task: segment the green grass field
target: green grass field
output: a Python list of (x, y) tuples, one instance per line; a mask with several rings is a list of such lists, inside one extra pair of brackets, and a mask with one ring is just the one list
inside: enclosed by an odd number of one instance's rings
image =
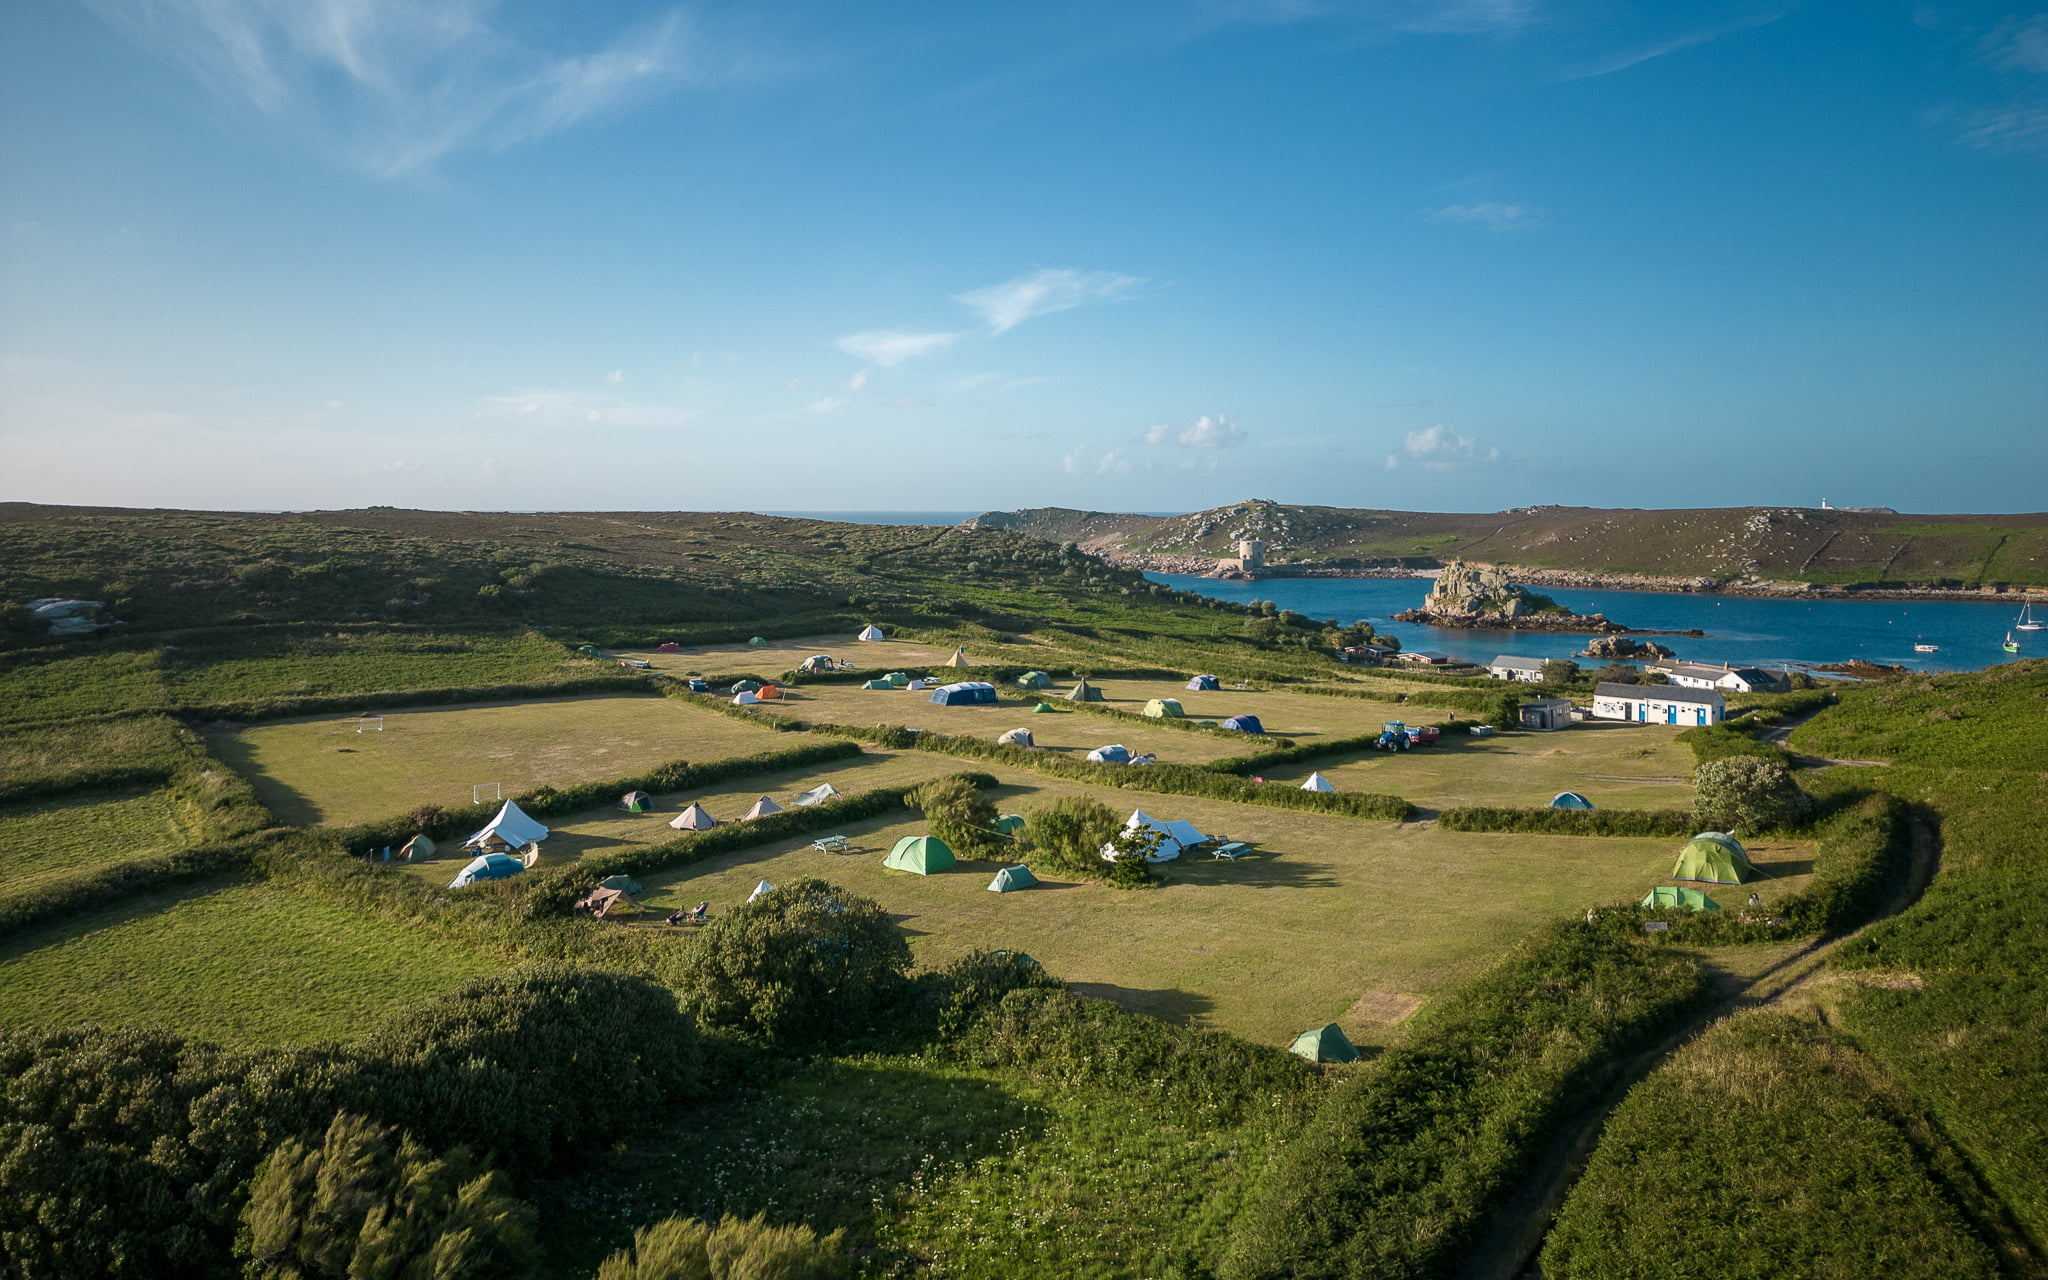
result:
[(0, 894), (11, 895), (33, 891), (39, 882), (82, 870), (181, 848), (191, 843), (190, 831), (177, 802), (165, 791), (136, 794), (85, 792), (53, 800), (0, 807)]
[(476, 783), (499, 782), (505, 796), (546, 783), (557, 785), (631, 775), (675, 759), (712, 760), (772, 749), (777, 738), (769, 731), (656, 695), (578, 697), (505, 704), (400, 710), (386, 714), (382, 732), (358, 732), (356, 718), (331, 716), (280, 722), (208, 736), (211, 749), (251, 781), (259, 796), (280, 820), (294, 825), (343, 824), (403, 814), (423, 804), (467, 805)]
[(345, 1038), (399, 1009), (499, 967), (494, 959), (459, 948), (418, 930), (370, 919), (273, 885), (226, 883), (131, 898), (17, 935), (0, 945), (0, 1022), (9, 1025), (154, 1025), (231, 1043), (274, 1044)]

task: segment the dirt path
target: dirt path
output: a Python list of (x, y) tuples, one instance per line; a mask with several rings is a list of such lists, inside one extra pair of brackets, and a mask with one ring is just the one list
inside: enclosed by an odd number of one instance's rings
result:
[(1857, 766), (1880, 767), (1886, 766), (1891, 762), (1878, 760), (1838, 759), (1793, 751), (1789, 743), (1790, 734), (1820, 712), (1814, 711), (1770, 730), (1761, 737), (1761, 742), (1782, 747), (1788, 751), (1799, 766), (1809, 768), (1840, 766)]
[(1694, 1018), (1618, 1066), (1589, 1105), (1565, 1120), (1516, 1193), (1491, 1216), (1481, 1242), (1456, 1273), (1459, 1280), (1511, 1280), (1536, 1275), (1535, 1258), (1554, 1218), (1598, 1142), (1607, 1119), (1628, 1090), (1704, 1030), (1733, 1013), (1780, 1004), (1800, 994), (1823, 972), (1827, 958), (1841, 943), (1917, 902), (1938, 868), (1941, 847), (1934, 828), (1917, 818), (1911, 820), (1911, 846), (1904, 866), (1896, 869), (1882, 910), (1861, 928), (1836, 938), (1808, 940), (1746, 981), (1716, 970), (1714, 995)]

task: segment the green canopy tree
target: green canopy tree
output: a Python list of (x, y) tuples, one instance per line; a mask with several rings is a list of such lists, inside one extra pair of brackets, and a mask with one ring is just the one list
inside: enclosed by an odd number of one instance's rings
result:
[(1694, 815), (1703, 829), (1723, 831), (1764, 829), (1786, 825), (1810, 811), (1812, 798), (1802, 791), (1781, 763), (1757, 757), (1736, 755), (1703, 763), (1694, 770), (1693, 779), (1696, 790)]
[(1101, 878), (1108, 870), (1098, 851), (1116, 835), (1121, 823), (1114, 813), (1100, 802), (1088, 796), (1068, 796), (1032, 813), (1028, 823), (1032, 844), (1029, 862), (1043, 869), (1093, 878)]
[(963, 857), (996, 856), (1009, 845), (995, 830), (999, 815), (993, 800), (965, 779), (956, 776), (939, 779), (923, 785), (906, 796), (905, 805), (922, 811), (931, 833)]

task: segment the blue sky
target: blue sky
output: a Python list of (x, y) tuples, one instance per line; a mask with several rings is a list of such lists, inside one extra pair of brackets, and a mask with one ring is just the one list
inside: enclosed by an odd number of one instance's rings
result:
[(96, 0), (0, 7), (0, 500), (213, 507), (960, 509), (1046, 505), (1187, 510), (1250, 496), (1350, 506), (1481, 511), (1542, 502), (1626, 506), (1869, 503), (1921, 511), (2044, 511), (2048, 492), (2048, 13), (2014, 5), (1566, 0), (1207, 0), (989, 5), (421, 3), (417, 0)]

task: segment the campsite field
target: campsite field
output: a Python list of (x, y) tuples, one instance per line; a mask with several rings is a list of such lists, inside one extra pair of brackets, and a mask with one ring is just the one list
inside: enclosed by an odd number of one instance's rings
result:
[[(606, 650), (617, 657), (647, 660), (654, 669), (674, 676), (698, 671), (711, 674), (750, 671), (766, 676), (791, 671), (813, 655), (822, 654), (854, 663), (859, 668), (901, 668), (914, 674), (935, 667), (952, 656), (956, 646), (905, 640), (858, 642), (844, 635), (773, 639), (764, 647), (743, 643), (699, 646), (680, 653), (660, 653), (646, 648)], [(1031, 642), (999, 645), (975, 645), (968, 650), (974, 661), (1002, 665), (1058, 662), (1059, 655)]]
[(56, 799), (0, 807), (0, 896), (32, 891), (39, 882), (71, 872), (186, 847), (191, 835), (177, 803), (167, 791), (137, 793), (82, 792)]
[(10, 937), (0, 944), (0, 1024), (13, 1026), (94, 1023), (110, 1026), (160, 1025), (179, 1032), (239, 1044), (305, 1043), (357, 1035), (390, 1013), (499, 967), (499, 960), (415, 929), (370, 918), (272, 884), (219, 882), (133, 897)]
[[(1667, 877), (1677, 848), (1670, 840), (1484, 835), (1093, 787), (998, 768), (1001, 808), (1027, 814), (1062, 794), (1089, 793), (1126, 815), (1134, 806), (1162, 819), (1186, 818), (1209, 833), (1258, 842), (1260, 853), (1235, 863), (1189, 857), (1164, 866), (1165, 886), (1130, 892), (1049, 877), (1041, 888), (999, 895), (985, 887), (1002, 861), (962, 863), (956, 871), (926, 878), (885, 870), (881, 861), (895, 839), (925, 830), (910, 811), (846, 826), (856, 851), (826, 855), (792, 838), (646, 877), (646, 903), (662, 912), (709, 899), (715, 912), (742, 902), (758, 881), (815, 875), (876, 899), (901, 919), (921, 964), (939, 964), (975, 948), (1025, 950), (1087, 993), (1111, 997), (1135, 1011), (1220, 1027), (1266, 1043), (1281, 1043), (1309, 1025), (1336, 1020), (1361, 1043), (1381, 1043), (1420, 1001), (1460, 980), (1544, 921), (1593, 906), (1636, 900)], [(1751, 851), (1770, 877), (1759, 889), (1770, 902), (1803, 886), (1809, 869), (1802, 846), (1768, 843)]]
[(626, 776), (675, 759), (708, 760), (755, 753), (773, 746), (772, 732), (653, 694), (559, 698), (500, 704), (407, 709), (386, 714), (382, 732), (358, 732), (356, 718), (332, 716), (283, 721), (208, 736), (211, 749), (249, 780), (278, 819), (294, 825), (367, 821), (402, 814), (422, 804), (467, 805), (474, 783), (501, 782), (504, 796), (545, 783), (558, 785)]

